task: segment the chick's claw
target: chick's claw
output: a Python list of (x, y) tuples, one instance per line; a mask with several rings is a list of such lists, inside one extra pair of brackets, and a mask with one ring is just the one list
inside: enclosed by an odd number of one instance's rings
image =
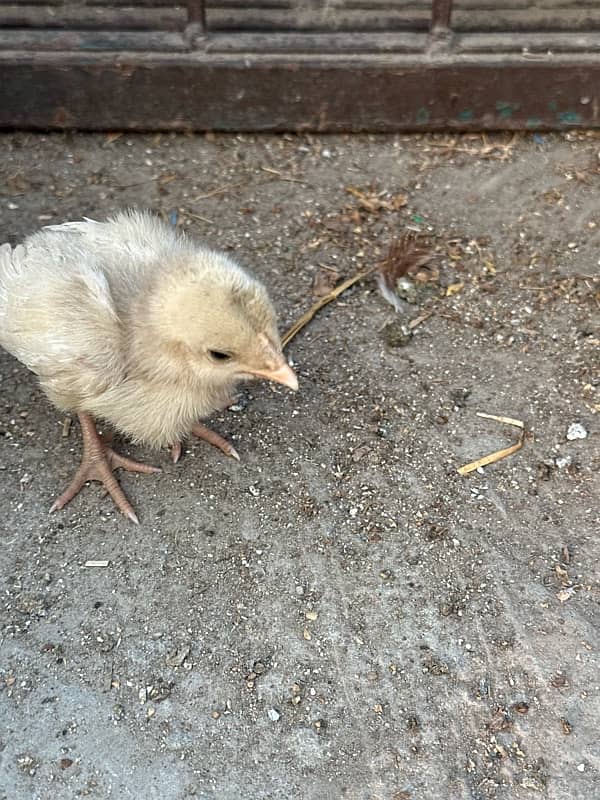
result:
[(226, 455), (240, 461), (240, 457), (233, 445), (217, 433), (208, 428), (202, 424), (199, 423), (192, 426), (192, 432), (195, 436), (205, 441), (219, 449)]
[(183, 447), (181, 442), (177, 442), (172, 445), (170, 449), (171, 459), (174, 464), (178, 463), (182, 455)]
[(114, 469), (121, 468), (129, 471), (147, 474), (162, 472), (159, 468), (135, 461), (119, 454), (106, 444), (97, 432), (94, 421), (91, 416), (84, 414), (78, 414), (82, 429), (83, 447), (82, 462), (73, 479), (65, 491), (59, 496), (50, 509), (50, 514), (62, 508), (73, 499), (88, 481), (93, 480), (101, 482), (109, 493), (118, 509), (134, 523), (139, 524), (138, 518), (113, 474)]
[[(240, 461), (240, 457), (231, 443), (217, 433), (211, 430), (202, 424), (198, 423), (192, 427), (191, 433), (222, 451), (224, 454)], [(181, 457), (183, 450), (183, 446), (181, 442), (177, 442), (170, 447), (171, 460), (177, 464)]]

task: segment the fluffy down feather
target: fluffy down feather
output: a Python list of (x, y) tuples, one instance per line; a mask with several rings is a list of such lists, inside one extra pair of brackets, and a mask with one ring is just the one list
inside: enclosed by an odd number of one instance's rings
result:
[(193, 424), (224, 405), (237, 381), (253, 376), (268, 377), (287, 369), (285, 382), (291, 386), (296, 381), (283, 358), (273, 309), (264, 287), (228, 257), (198, 245), (151, 214), (131, 211), (118, 213), (104, 222), (87, 220), (46, 227), (12, 249), (7, 243), (0, 247), (0, 344), (38, 375), (42, 389), (59, 409), (101, 418), (134, 440), (157, 447), (172, 444), (188, 433)]

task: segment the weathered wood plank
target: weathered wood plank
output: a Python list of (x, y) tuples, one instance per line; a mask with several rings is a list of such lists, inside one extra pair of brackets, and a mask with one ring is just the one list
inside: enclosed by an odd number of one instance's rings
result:
[(203, 48), (206, 53), (246, 53), (311, 54), (368, 53), (411, 53), (424, 52), (428, 42), (428, 34), (405, 32), (373, 34), (361, 32), (352, 32), (342, 35), (327, 33), (291, 33), (264, 33), (212, 34), (203, 42)]
[(167, 8), (130, 5), (125, 7), (79, 5), (71, 4), (58, 6), (44, 5), (35, 5), (29, 2), (18, 4), (0, 4), (0, 31), (3, 27), (20, 28), (73, 28), (77, 29), (96, 28), (103, 28), (167, 30), (180, 30), (187, 24), (188, 14), (184, 5), (173, 4)]
[(25, 52), (29, 51), (33, 53), (47, 51), (67, 52), (88, 51), (111, 51), (117, 53), (124, 51), (150, 52), (154, 51), (171, 52), (184, 51), (190, 48), (182, 33), (163, 31), (146, 31), (96, 30), (92, 31), (49, 29), (27, 29), (5, 30), (0, 29), (0, 51), (14, 51), (18, 49)]
[(358, 131), (510, 129), (553, 129), (600, 126), (600, 58), (587, 55), (557, 57), (541, 63), (514, 56), (416, 58), (407, 56), (317, 57), (231, 56), (200, 54), (89, 54), (55, 53), (30, 54), (1, 52), (0, 57), (0, 127), (36, 129), (286, 131)]

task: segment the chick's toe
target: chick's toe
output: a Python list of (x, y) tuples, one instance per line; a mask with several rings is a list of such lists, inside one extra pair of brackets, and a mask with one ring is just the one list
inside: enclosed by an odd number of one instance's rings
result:
[(226, 455), (231, 457), (239, 461), (240, 457), (233, 445), (217, 433), (200, 423), (198, 423), (192, 426), (192, 433), (197, 437), (207, 442), (220, 450)]
[(73, 499), (87, 482), (93, 480), (101, 482), (109, 493), (118, 509), (134, 523), (139, 524), (138, 518), (113, 474), (114, 469), (121, 468), (129, 471), (147, 474), (162, 472), (159, 468), (141, 463), (121, 455), (114, 451), (98, 434), (93, 418), (87, 414), (78, 414), (82, 430), (83, 452), (81, 463), (73, 479), (67, 488), (56, 500), (50, 510), (50, 514), (62, 508)]

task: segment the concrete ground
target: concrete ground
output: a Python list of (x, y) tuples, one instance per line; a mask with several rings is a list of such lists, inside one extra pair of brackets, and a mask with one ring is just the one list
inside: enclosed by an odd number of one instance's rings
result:
[[(164, 466), (162, 475), (119, 477), (142, 521), (138, 528), (119, 515), (97, 483), (89, 486), (64, 510), (49, 518), (47, 509), (69, 480), (80, 453), (80, 436), (42, 396), (32, 375), (4, 352), (0, 354), (0, 468), (1, 472), (0, 799), (153, 798), (164, 800), (455, 800), (600, 798), (600, 575), (599, 496), (600, 136), (580, 132), (561, 135), (343, 137), (7, 134), (0, 136), (0, 240), (16, 241), (43, 224), (104, 214), (127, 205), (151, 207), (214, 246), (229, 250), (268, 284), (285, 329), (314, 302), (313, 280), (349, 276), (381, 260), (393, 238), (412, 228), (428, 234), (437, 256), (397, 315), (369, 276), (320, 313), (287, 348), (300, 376), (300, 392), (256, 384), (245, 389), (238, 404), (210, 423), (233, 440), (243, 460), (238, 464), (194, 440), (180, 463), (122, 442), (123, 451)], [(456, 468), (517, 441), (520, 429), (478, 416), (477, 411), (516, 418), (526, 425), (522, 450), (465, 477)]]

